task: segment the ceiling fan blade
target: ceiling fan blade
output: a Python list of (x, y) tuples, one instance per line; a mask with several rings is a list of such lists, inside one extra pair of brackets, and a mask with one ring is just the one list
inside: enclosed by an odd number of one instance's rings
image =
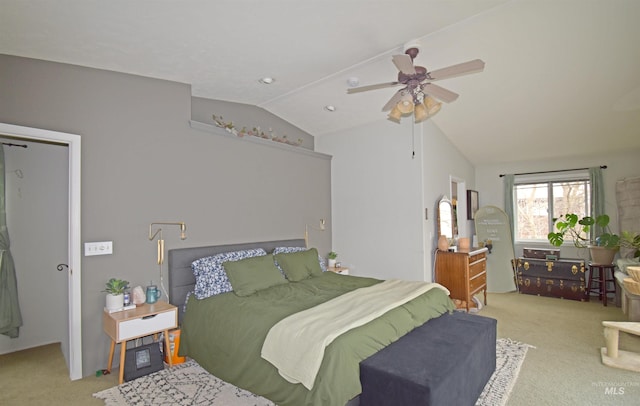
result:
[(401, 55), (394, 55), (392, 58), (393, 62), (400, 72), (410, 75), (417, 74), (414, 67), (412, 58), (406, 54)]
[(347, 89), (347, 93), (350, 94), (356, 93), (373, 90), (391, 87), (394, 86), (402, 84), (396, 81), (394, 82), (383, 83), (377, 84), (364, 86), (352, 88)]
[(468, 74), (480, 72), (484, 69), (485, 63), (479, 59), (469, 61), (433, 71), (428, 73), (428, 77), (432, 80), (439, 80), (463, 75)]
[(404, 89), (401, 89), (396, 92), (388, 102), (383, 106), (382, 111), (384, 112), (389, 111), (400, 102), (401, 99), (404, 94)]
[(460, 96), (456, 93), (451, 91), (437, 85), (431, 83), (427, 83), (422, 86), (422, 90), (429, 95), (434, 97), (446, 103), (450, 103), (456, 100)]

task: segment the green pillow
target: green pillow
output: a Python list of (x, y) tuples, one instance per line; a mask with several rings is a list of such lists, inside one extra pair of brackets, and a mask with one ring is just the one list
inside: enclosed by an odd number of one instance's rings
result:
[(265, 255), (234, 261), (229, 261), (222, 263), (234, 292), (239, 296), (248, 296), (260, 290), (268, 288), (277, 285), (287, 283), (276, 266), (271, 255)]
[(288, 253), (280, 253), (275, 255), (275, 259), (289, 280), (290, 281), (295, 282), (303, 280), (313, 276), (318, 276), (322, 275), (322, 270), (319, 263), (317, 248), (311, 248), (311, 249), (304, 251)]

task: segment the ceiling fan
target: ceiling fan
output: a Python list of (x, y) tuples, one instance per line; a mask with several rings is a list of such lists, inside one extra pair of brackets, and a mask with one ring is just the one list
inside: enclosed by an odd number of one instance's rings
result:
[(402, 116), (414, 113), (416, 122), (422, 121), (436, 114), (440, 110), (441, 104), (433, 98), (449, 104), (458, 98), (458, 94), (432, 83), (432, 82), (440, 80), (473, 73), (481, 72), (484, 68), (485, 63), (481, 60), (477, 59), (428, 72), (425, 67), (414, 65), (414, 61), (420, 50), (415, 46), (411, 46), (402, 54), (393, 56), (392, 60), (399, 71), (397, 81), (351, 88), (346, 91), (350, 94), (403, 85), (383, 107), (382, 111), (390, 111), (389, 119), (399, 123)]

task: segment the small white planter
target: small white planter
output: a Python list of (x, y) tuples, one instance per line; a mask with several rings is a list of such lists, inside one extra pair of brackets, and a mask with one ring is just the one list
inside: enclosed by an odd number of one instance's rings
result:
[(120, 309), (124, 307), (124, 296), (123, 294), (115, 295), (111, 294), (107, 294), (106, 297), (106, 308), (109, 310), (115, 310)]
[(335, 267), (336, 263), (336, 259), (328, 259), (328, 267)]

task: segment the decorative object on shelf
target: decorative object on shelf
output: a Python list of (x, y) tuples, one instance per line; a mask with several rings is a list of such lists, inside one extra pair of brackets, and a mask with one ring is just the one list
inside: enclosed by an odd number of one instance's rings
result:
[(460, 251), (467, 251), (469, 250), (471, 245), (470, 243), (470, 239), (467, 237), (462, 237), (458, 239), (458, 247)]
[(176, 225), (180, 227), (180, 239), (182, 240), (186, 239), (186, 226), (185, 222), (152, 222), (149, 227), (149, 233), (148, 238), (151, 242), (158, 235), (157, 259), (157, 263), (159, 267), (160, 281), (160, 287), (164, 293), (168, 302), (169, 296), (163, 284), (163, 279), (162, 266), (164, 262), (164, 240), (162, 234), (162, 228), (158, 228), (153, 234), (153, 225)]
[(223, 117), (214, 115), (212, 115), (215, 125), (226, 130), (228, 132), (239, 137), (252, 136), (286, 144), (294, 146), (300, 146), (303, 141), (302, 137), (295, 141), (288, 139), (287, 135), (278, 136), (273, 134), (273, 130), (269, 129), (266, 133), (259, 127), (254, 127), (250, 130), (243, 126), (239, 131), (232, 122), (224, 122)]
[(449, 242), (448, 238), (444, 235), (440, 235), (438, 239), (438, 249), (442, 251), (447, 251), (449, 247)]
[(550, 232), (547, 237), (550, 243), (555, 246), (561, 246), (564, 242), (566, 238), (570, 238), (577, 248), (589, 248), (593, 262), (599, 264), (611, 264), (621, 245), (632, 249), (633, 247), (637, 252), (640, 248), (640, 236), (629, 232), (622, 232), (622, 239), (619, 235), (612, 233), (609, 227), (610, 217), (605, 214), (600, 215), (596, 217), (584, 216), (580, 218), (578, 214), (572, 213), (567, 213), (554, 220), (556, 232)]
[(493, 247), (493, 244), (491, 239), (487, 239), (484, 243), (484, 245), (488, 250), (488, 252), (490, 255)]
[(338, 255), (336, 252), (332, 251), (327, 254), (328, 264), (329, 267), (336, 267), (336, 259)]
[(107, 310), (111, 311), (124, 308), (124, 291), (128, 286), (129, 282), (125, 280), (115, 278), (111, 278), (106, 284), (105, 292), (107, 293), (106, 298), (106, 306)]
[(146, 297), (144, 292), (141, 286), (137, 286), (133, 289), (132, 294), (132, 302), (137, 306), (144, 304), (146, 300)]
[(161, 296), (161, 292), (151, 281), (151, 283), (146, 289), (146, 303), (151, 304), (156, 303)]

